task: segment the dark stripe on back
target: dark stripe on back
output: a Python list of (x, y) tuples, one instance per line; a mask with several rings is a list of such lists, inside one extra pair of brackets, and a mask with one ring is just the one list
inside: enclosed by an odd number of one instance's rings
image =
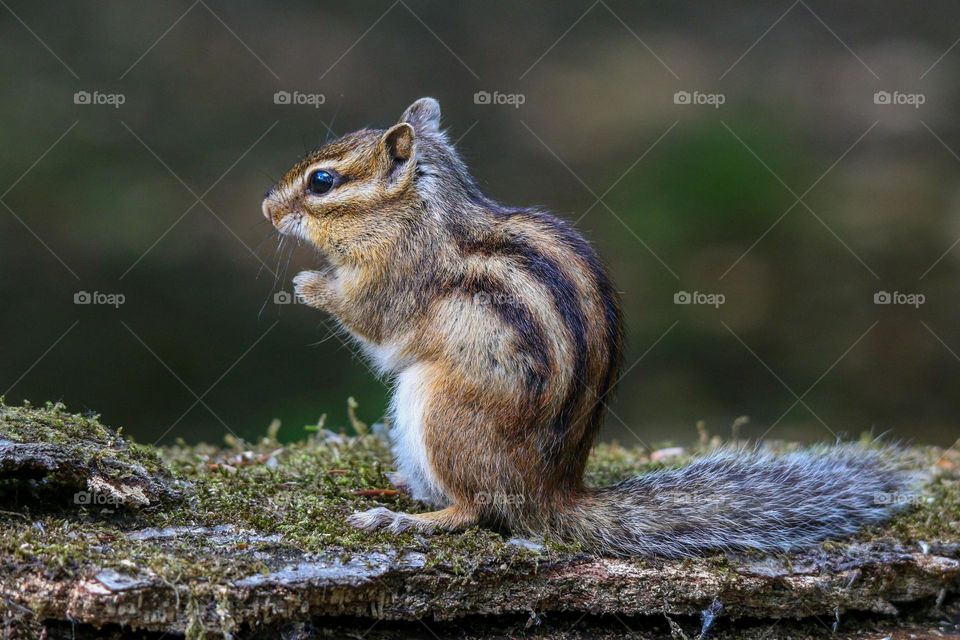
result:
[(567, 222), (550, 214), (535, 210), (526, 212), (529, 216), (550, 227), (556, 232), (567, 247), (585, 261), (590, 275), (596, 286), (603, 304), (604, 316), (603, 334), (607, 348), (606, 369), (596, 392), (596, 397), (589, 399), (597, 403), (590, 417), (590, 428), (595, 434), (601, 425), (605, 408), (604, 401), (612, 389), (621, 365), (623, 342), (622, 315), (619, 303), (619, 297), (602, 263), (589, 243)]
[(558, 232), (569, 247), (586, 261), (591, 276), (596, 285), (603, 303), (604, 313), (604, 336), (607, 347), (607, 363), (606, 370), (597, 390), (596, 405), (590, 419), (591, 426), (595, 431), (599, 429), (603, 419), (605, 406), (603, 401), (610, 401), (607, 397), (615, 383), (621, 365), (623, 341), (622, 315), (619, 303), (619, 297), (603, 265), (589, 243), (567, 223), (551, 215), (536, 212), (536, 218), (549, 224)]
[(521, 348), (530, 358), (525, 375), (528, 384), (538, 397), (546, 388), (547, 381), (551, 373), (550, 356), (543, 328), (532, 313), (522, 301), (516, 298), (515, 293), (507, 289), (502, 282), (493, 278), (482, 277), (466, 277), (453, 285), (465, 292), (469, 297), (470, 303), (487, 306), (497, 314), (499, 318), (519, 336)]
[[(582, 308), (579, 301), (580, 294), (574, 284), (554, 261), (539, 252), (528, 243), (519, 238), (498, 237), (484, 242), (472, 242), (462, 238), (461, 249), (466, 253), (479, 253), (487, 255), (499, 255), (512, 257), (520, 261), (533, 277), (551, 292), (555, 306), (570, 334), (574, 347), (574, 378), (552, 428), (561, 438), (567, 434), (580, 397), (584, 394), (588, 367), (586, 334), (587, 328)], [(530, 214), (524, 210), (515, 213)]]

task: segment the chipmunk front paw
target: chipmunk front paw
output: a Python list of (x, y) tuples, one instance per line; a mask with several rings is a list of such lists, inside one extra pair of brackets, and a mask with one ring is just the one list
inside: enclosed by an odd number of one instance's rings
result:
[(320, 271), (302, 271), (293, 280), (295, 294), (298, 300), (309, 306), (320, 309), (326, 308), (332, 297), (331, 281), (328, 272)]

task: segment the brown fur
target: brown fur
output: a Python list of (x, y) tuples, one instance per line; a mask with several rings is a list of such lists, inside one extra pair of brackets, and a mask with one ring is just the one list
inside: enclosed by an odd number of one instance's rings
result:
[[(542, 211), (504, 207), (483, 195), (439, 127), (439, 104), (428, 98), (416, 101), (390, 130), (360, 130), (322, 147), (294, 166), (266, 196), (262, 211), (281, 232), (307, 240), (322, 253), (325, 268), (296, 276), (296, 292), (308, 304), (331, 313), (360, 343), (380, 370), (395, 380), (391, 436), (398, 465), (414, 496), (439, 508), (426, 514), (394, 513), (382, 507), (351, 516), (350, 523), (366, 529), (452, 531), (480, 523), (504, 525), (521, 532), (554, 534), (601, 553), (682, 556), (729, 548), (783, 551), (807, 546), (826, 537), (849, 535), (864, 524), (881, 522), (913, 495), (914, 476), (899, 469), (897, 450), (846, 446), (794, 452), (778, 458), (750, 451), (721, 451), (680, 469), (641, 475), (608, 488), (584, 487), (583, 470), (621, 361), (622, 331), (618, 296), (592, 249), (569, 225)], [(318, 168), (335, 175), (334, 188), (320, 196), (310, 192), (308, 178)]]
[[(292, 168), (264, 199), (264, 213), (282, 232), (303, 237), (320, 250), (328, 264), (323, 271), (304, 272), (295, 279), (298, 294), (309, 304), (330, 313), (368, 348), (391, 346), (391, 362), (381, 367), (391, 375), (418, 364), (423, 398), (422, 443), (447, 509), (411, 516), (376, 510), (354, 520), (359, 526), (425, 530), (461, 528), (478, 522), (501, 523), (518, 529), (543, 531), (581, 495), (584, 464), (602, 420), (601, 399), (609, 393), (619, 365), (622, 338), (618, 297), (590, 246), (568, 225), (544, 212), (503, 207), (482, 195), (438, 125), (440, 107), (430, 98), (413, 104), (391, 130), (360, 130), (322, 147)], [(312, 195), (305, 186), (312, 170), (334, 170), (343, 181), (325, 195)]]

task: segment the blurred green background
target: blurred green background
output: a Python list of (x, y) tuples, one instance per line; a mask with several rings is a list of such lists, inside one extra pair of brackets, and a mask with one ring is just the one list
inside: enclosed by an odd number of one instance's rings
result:
[[(911, 441), (950, 444), (956, 439), (960, 399), (959, 247), (960, 101), (960, 6), (954, 3), (790, 2), (701, 3), (631, 2), (245, 2), (4, 2), (0, 8), (0, 301), (0, 390), (8, 402), (62, 400), (75, 410), (95, 410), (142, 441), (217, 440), (227, 431), (253, 438), (276, 416), (290, 438), (325, 412), (333, 425), (346, 424), (346, 397), (355, 396), (368, 423), (383, 415), (387, 392), (325, 316), (311, 309), (274, 302), (298, 270), (315, 264), (309, 249), (285, 253), (259, 211), (262, 194), (298, 157), (330, 135), (365, 126), (387, 126), (418, 96), (439, 98), (446, 126), (488, 194), (511, 205), (542, 204), (576, 223), (607, 261), (623, 294), (629, 339), (623, 376), (603, 436), (628, 443), (691, 440), (698, 420), (723, 435), (737, 416), (751, 416), (743, 435), (817, 440), (871, 430)], [(687, 292), (723, 304), (675, 304)], [(100, 293), (92, 305), (74, 303), (79, 292)], [(275, 93), (288, 92), (296, 104), (276, 103)]]

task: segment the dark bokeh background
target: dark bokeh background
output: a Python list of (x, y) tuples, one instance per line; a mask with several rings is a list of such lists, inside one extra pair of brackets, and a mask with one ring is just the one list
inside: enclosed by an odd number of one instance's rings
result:
[[(606, 258), (623, 293), (629, 336), (626, 369), (604, 436), (628, 441), (689, 440), (699, 419), (723, 434), (738, 415), (752, 416), (744, 435), (819, 439), (871, 429), (920, 442), (952, 443), (958, 434), (960, 225), (958, 93), (960, 4), (784, 2), (714, 3), (546, 2), (194, 2), (1, 2), (0, 7), (0, 332), (0, 390), (8, 401), (62, 399), (72, 408), (96, 410), (143, 441), (218, 439), (228, 430), (252, 438), (279, 416), (291, 437), (326, 411), (335, 425), (346, 423), (346, 397), (355, 396), (366, 421), (383, 415), (387, 391), (318, 311), (273, 302), (297, 270), (313, 265), (310, 251), (282, 252), (258, 209), (265, 188), (329, 132), (390, 125), (411, 100), (429, 94), (441, 100), (446, 124), (485, 189), (502, 202), (543, 205), (574, 221)], [(725, 295), (720, 307), (673, 304), (678, 291)], [(322, 106), (274, 104), (276, 91), (324, 95)], [(925, 295), (922, 306), (874, 304), (878, 291)], [(723, 94), (723, 105), (675, 104), (677, 91)], [(74, 103), (78, 91), (123, 94), (122, 106)], [(80, 291), (124, 295), (122, 306), (74, 304)], [(523, 95), (521, 106), (476, 103), (478, 91)], [(878, 91), (922, 96), (921, 106), (875, 103)]]

